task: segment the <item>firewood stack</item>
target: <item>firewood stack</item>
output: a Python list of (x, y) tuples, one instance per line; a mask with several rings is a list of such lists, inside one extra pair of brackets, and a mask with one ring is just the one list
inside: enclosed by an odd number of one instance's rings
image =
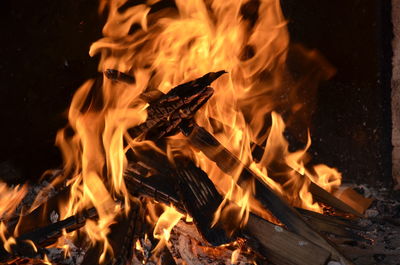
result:
[[(182, 133), (193, 147), (199, 150), (228, 175), (232, 175), (233, 168), (241, 167), (242, 171), (236, 183), (240, 186), (253, 182), (255, 190), (254, 196), (273, 217), (275, 223), (266, 220), (257, 214), (251, 212), (245, 225), (239, 228), (235, 227), (225, 219), (214, 222), (214, 214), (220, 206), (233, 212), (240, 211), (240, 206), (224, 199), (205, 172), (188, 157), (175, 156), (173, 161), (164, 154), (153, 149), (139, 147), (129, 154), (130, 160), (124, 179), (132, 199), (129, 213), (121, 215), (111, 227), (109, 236), (114, 252), (112, 256), (106, 258), (108, 264), (181, 264), (264, 264), (287, 265), (323, 265), (332, 260), (344, 265), (353, 264), (327, 236), (355, 240), (366, 240), (356, 233), (363, 228), (355, 224), (356, 218), (360, 218), (361, 214), (311, 181), (309, 189), (314, 199), (339, 213), (334, 216), (321, 214), (292, 207), (245, 164), (227, 149), (209, 132), (197, 124), (193, 118), (197, 110), (201, 108), (213, 94), (211, 83), (226, 72), (222, 71), (209, 73), (200, 78), (176, 87), (166, 94), (156, 91), (142, 96), (149, 102), (147, 121), (129, 130), (132, 137), (144, 140), (152, 140), (162, 150), (165, 146), (163, 140), (166, 136)], [(34, 210), (26, 213), (21, 219), (30, 224), (22, 226), (24, 231), (11, 246), (11, 251), (4, 249), (2, 243), (0, 250), (0, 262), (7, 264), (43, 264), (41, 260), (45, 258), (56, 264), (97, 264), (101, 250), (94, 246), (90, 246), (82, 239), (78, 247), (70, 242), (70, 257), (63, 256), (63, 250), (50, 247), (66, 233), (77, 231), (89, 220), (95, 220), (99, 215), (94, 207), (61, 221), (55, 218), (47, 224), (34, 222), (38, 216), (44, 214), (57, 215), (57, 201), (65, 199), (68, 188), (65, 181), (45, 188), (52, 191), (36, 205)], [(180, 221), (171, 232), (169, 243), (155, 253), (153, 249), (157, 241), (151, 234), (154, 227), (146, 220), (147, 212), (145, 205), (150, 202), (157, 202), (172, 206), (184, 215), (190, 215), (193, 221)], [(109, 69), (103, 75), (116, 82), (132, 83), (134, 79), (128, 75)], [(23, 205), (21, 205), (17, 214), (7, 220), (3, 220), (9, 231), (13, 231), (17, 225)], [(263, 152), (262, 148), (255, 145), (255, 160), (257, 152)], [(58, 170), (46, 182), (63, 173)]]

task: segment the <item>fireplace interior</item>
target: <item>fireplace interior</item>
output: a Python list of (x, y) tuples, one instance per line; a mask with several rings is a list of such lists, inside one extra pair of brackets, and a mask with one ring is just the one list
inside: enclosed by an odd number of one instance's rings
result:
[[(92, 44), (102, 38), (108, 9), (99, 14), (99, 0), (29, 1), (23, 0), (3, 2), (0, 74), (2, 88), (0, 92), (0, 120), (2, 124), (0, 147), (0, 181), (11, 188), (27, 183), (27, 192), (10, 214), (0, 206), (1, 233), (0, 264), (294, 264), (358, 264), (397, 264), (400, 257), (400, 194), (395, 189), (397, 175), (392, 171), (397, 162), (392, 158), (392, 118), (397, 115), (392, 107), (392, 45), (393, 37), (392, 12), (399, 1), (374, 1), (350, 1), (280, 0), (290, 40), (287, 53), (287, 62), (292, 82), (301, 80), (307, 69), (312, 68), (311, 75), (319, 75), (320, 68), (330, 73), (320, 82), (299, 84), (300, 105), (309, 106), (300, 123), (289, 123), (283, 133), (291, 152), (307, 147), (307, 131), (312, 139), (308, 152), (313, 165), (324, 164), (341, 172), (342, 184), (336, 194), (344, 203), (315, 184), (312, 194), (323, 210), (317, 214), (294, 203), (295, 209), (280, 198), (274, 188), (261, 184), (252, 167), (228, 152), (215, 154), (211, 147), (224, 151), (224, 144), (213, 139), (213, 133), (192, 122), (196, 112), (201, 111), (216, 94), (209, 89), (229, 75), (210, 70), (171, 86), (194, 81), (185, 87), (201, 87), (199, 91), (167, 93), (149, 101), (149, 109), (161, 112), (171, 106), (185, 109), (160, 119), (163, 124), (142, 137), (147, 140), (161, 140), (160, 149), (167, 150), (165, 157), (138, 144), (126, 165), (124, 180), (131, 195), (137, 196), (130, 205), (124, 204), (124, 192), (113, 198), (126, 215), (114, 217), (116, 225), (111, 226), (107, 209), (100, 210), (96, 205), (79, 205), (79, 211), (65, 215), (59, 208), (60, 201), (68, 201), (68, 180), (59, 181), (57, 177), (68, 169), (61, 170), (65, 156), (55, 144), (57, 134), (71, 119), (68, 111), (78, 88), (91, 78), (124, 87), (138, 76), (115, 66), (99, 73), (100, 54), (91, 57), (88, 52)], [(164, 137), (177, 134), (189, 137), (188, 142), (220, 167), (226, 174), (232, 163), (251, 176), (259, 204), (269, 211), (249, 210), (235, 200), (228, 201), (201, 162), (189, 160), (180, 153), (172, 161)], [(101, 246), (88, 244), (78, 232), (78, 240), (82, 245), (68, 243), (69, 256), (63, 258), (63, 251), (51, 244), (59, 244), (64, 235), (85, 229), (95, 234), (98, 226), (91, 224), (99, 220), (108, 220), (107, 231), (96, 232), (100, 235), (108, 234), (115, 256), (104, 252)], [(173, 1), (128, 1), (120, 11), (139, 4), (151, 6), (150, 15), (175, 6)], [(263, 14), (254, 15), (264, 1), (251, 0), (242, 15), (252, 24)], [(227, 219), (235, 219), (235, 213), (242, 211), (249, 212), (235, 221), (216, 223), (214, 212), (219, 212)], [(0, 185), (0, 202), (19, 199)], [(17, 228), (21, 231), (12, 243), (4, 231)], [(272, 114), (267, 120), (264, 130), (280, 118)], [(79, 107), (90, 109), (98, 103), (93, 95), (92, 101)], [(165, 175), (177, 183), (173, 189), (166, 184)], [(267, 149), (263, 141), (255, 143), (254, 158), (259, 147)], [(173, 205), (175, 210), (166, 210), (157, 204)], [(177, 222), (162, 225), (163, 217)], [(277, 112), (285, 119), (291, 116), (282, 110)], [(150, 226), (159, 236), (147, 235)], [(19, 214), (26, 210), (26, 220), (19, 219)], [(52, 245), (49, 253), (36, 254)], [(180, 123), (173, 126), (168, 123), (176, 118)], [(71, 132), (69, 127), (64, 131), (66, 139)], [(177, 101), (185, 102), (184, 106), (176, 107)], [(152, 204), (152, 210), (146, 209), (145, 204)], [(236, 235), (236, 226), (240, 226), (240, 234)], [(160, 98), (172, 105), (165, 105)]]

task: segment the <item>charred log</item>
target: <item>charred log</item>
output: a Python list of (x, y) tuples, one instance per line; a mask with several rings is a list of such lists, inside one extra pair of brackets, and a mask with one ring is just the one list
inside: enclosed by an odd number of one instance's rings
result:
[(188, 138), (190, 143), (195, 147), (201, 150), (208, 158), (216, 163), (221, 170), (228, 174), (232, 174), (232, 170), (239, 167), (243, 168), (242, 172), (238, 180), (238, 184), (242, 186), (253, 180), (255, 181), (255, 196), (263, 205), (267, 209), (285, 225), (290, 230), (319, 246), (323, 247), (330, 252), (335, 259), (340, 261), (345, 264), (353, 264), (339, 252), (333, 244), (328, 241), (320, 234), (316, 231), (302, 218), (298, 212), (285, 201), (249, 168), (245, 165), (219, 142), (216, 138), (209, 133), (203, 128), (193, 123), (188, 124), (184, 124), (181, 128), (183, 132)]

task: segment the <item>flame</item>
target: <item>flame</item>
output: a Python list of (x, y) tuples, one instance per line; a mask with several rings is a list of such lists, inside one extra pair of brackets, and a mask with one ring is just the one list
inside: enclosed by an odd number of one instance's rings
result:
[(8, 187), (5, 183), (0, 183), (0, 220), (2, 220), (10, 218), (15, 212), (18, 206), (21, 202), (25, 196), (27, 192), (27, 187), (26, 185), (22, 186), (17, 185), (16, 187), (12, 188)]
[(240, 249), (236, 249), (232, 252), (231, 259), (231, 263), (229, 263), (233, 265), (237, 263), (239, 255), (240, 255)]
[(20, 205), (27, 192), (27, 185), (21, 186), (17, 185), (17, 186), (13, 188), (9, 187), (4, 183), (0, 183), (0, 238), (3, 244), (4, 249), (8, 252), (12, 253), (11, 246), (16, 243), (15, 237), (18, 236), (18, 226), (20, 223), (20, 217), (15, 229), (12, 234), (8, 229), (4, 221), (12, 217), (17, 214), (17, 209)]
[(171, 231), (174, 227), (184, 215), (183, 215), (177, 211), (177, 210), (172, 207), (166, 207), (165, 211), (162, 214), (159, 218), (155, 226), (153, 233), (154, 238), (158, 239), (159, 241), (158, 245), (155, 247), (154, 252), (157, 252), (161, 250), (167, 243), (170, 237)]
[[(99, 71), (103, 72), (110, 68), (132, 75), (135, 79), (132, 84), (104, 79), (103, 83), (91, 80), (85, 83), (74, 96), (69, 113), (69, 127), (58, 133), (57, 143), (64, 153), (66, 171), (73, 175), (71, 181), (71, 197), (62, 216), (69, 216), (90, 205), (94, 205), (99, 213), (99, 222), (90, 222), (85, 230), (93, 242), (107, 242), (108, 227), (120, 210), (115, 203), (116, 198), (125, 198), (125, 209), (129, 209), (128, 194), (123, 179), (123, 173), (127, 163), (126, 152), (141, 143), (129, 136), (126, 129), (145, 121), (147, 104), (138, 96), (145, 91), (158, 90), (165, 93), (178, 84), (194, 79), (208, 72), (224, 69), (229, 73), (213, 83), (214, 95), (196, 115), (196, 122), (214, 134), (217, 139), (275, 190), (280, 193), (293, 205), (321, 212), (308, 190), (311, 180), (328, 189), (340, 183), (340, 176), (327, 166), (315, 166), (312, 171), (307, 168), (308, 159), (307, 150), (311, 143), (309, 135), (304, 149), (289, 153), (289, 145), (283, 134), (286, 128), (282, 114), (289, 123), (289, 129), (307, 128), (310, 111), (304, 103), (304, 96), (315, 92), (318, 81), (329, 77), (334, 72), (317, 52), (291, 47), (285, 20), (278, 0), (243, 1), (223, 0), (176, 0), (173, 6), (159, 10), (154, 7), (160, 1), (146, 1), (140, 4), (133, 5), (126, 0), (101, 0), (99, 12), (109, 12), (103, 31), (104, 37), (93, 44), (88, 52), (93, 56), (100, 53)], [(191, 156), (209, 176), (216, 186), (224, 195), (224, 201), (215, 214), (214, 222), (234, 216), (235, 227), (242, 227), (247, 221), (249, 211), (260, 211), (267, 215), (266, 210), (255, 202), (252, 183), (239, 187), (236, 183), (242, 169), (239, 164), (230, 176), (224, 173), (202, 153), (189, 147), (184, 137), (179, 134), (168, 138), (167, 154), (172, 162), (175, 155)], [(162, 216), (156, 215), (153, 206), (149, 205), (147, 220), (155, 223), (154, 235), (163, 245), (167, 242), (171, 229), (182, 216), (167, 206)], [(301, 77), (293, 76), (288, 65), (291, 59), (289, 50), (295, 52), (309, 71), (303, 70)], [(266, 151), (259, 162), (254, 161), (251, 148), (253, 143), (264, 146)], [(233, 210), (223, 206), (230, 200), (238, 206)]]
[[(68, 178), (69, 200), (60, 204), (60, 220), (93, 206), (97, 209), (99, 220), (89, 220), (82, 230), (93, 244), (102, 244), (103, 251), (98, 262), (105, 261), (107, 253), (113, 254), (107, 236), (116, 217), (129, 211), (129, 196), (123, 177), (127, 164), (127, 152), (144, 143), (129, 136), (128, 129), (146, 121), (148, 103), (140, 97), (143, 92), (157, 90), (166, 93), (174, 86), (199, 77), (208, 72), (223, 70), (229, 72), (211, 84), (216, 92), (207, 103), (196, 115), (195, 121), (210, 132), (244, 164), (232, 169), (232, 174), (228, 175), (223, 172), (201, 152), (190, 147), (181, 133), (167, 138), (167, 154), (172, 162), (175, 155), (189, 156), (205, 171), (224, 197), (223, 202), (215, 214), (213, 223), (232, 221), (236, 230), (246, 224), (250, 211), (260, 212), (262, 216), (270, 220), (275, 219), (254, 199), (254, 190), (252, 181), (241, 187), (236, 183), (244, 165), (249, 167), (264, 181), (293, 205), (321, 212), (319, 205), (315, 203), (308, 189), (309, 183), (314, 182), (330, 191), (340, 184), (340, 172), (325, 165), (308, 166), (309, 158), (307, 151), (311, 144), (309, 133), (304, 148), (294, 152), (289, 151), (289, 144), (284, 135), (286, 129), (299, 136), (300, 141), (308, 127), (313, 106), (312, 99), (319, 81), (330, 77), (334, 71), (316, 51), (308, 51), (290, 43), (286, 20), (282, 13), (279, 0), (177, 0), (168, 7), (158, 10), (159, 0), (147, 0), (135, 5), (127, 0), (100, 0), (99, 12), (107, 12), (107, 21), (103, 29), (103, 38), (92, 44), (89, 52), (91, 56), (100, 54), (99, 72), (112, 68), (135, 77), (133, 82), (129, 83), (114, 81), (107, 78), (88, 80), (75, 93), (68, 112), (68, 125), (57, 133), (56, 145), (61, 149), (64, 161), (64, 177)], [(155, 225), (154, 235), (160, 242), (156, 250), (167, 244), (172, 228), (184, 216), (171, 207), (166, 207), (161, 215), (157, 214), (152, 203), (147, 203), (148, 210), (147, 221)], [(7, 216), (13, 212), (26, 191), (24, 187), (8, 190), (0, 182), (0, 212)], [(252, 148), (254, 144), (264, 147), (264, 153), (259, 161), (253, 157)], [(1, 222), (0, 234), (7, 247), (12, 243), (12, 237), (5, 237), (5, 227)], [(294, 76), (291, 69), (296, 66), (301, 70)], [(236, 207), (224, 207), (233, 201)], [(72, 232), (70, 240), (78, 234)], [(311, 99), (311, 104), (306, 104), (306, 99)], [(155, 143), (145, 143), (157, 148)], [(136, 248), (141, 249), (140, 241)]]

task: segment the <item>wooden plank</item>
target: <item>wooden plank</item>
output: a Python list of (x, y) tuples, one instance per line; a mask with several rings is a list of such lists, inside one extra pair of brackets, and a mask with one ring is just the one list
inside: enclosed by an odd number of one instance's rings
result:
[(327, 263), (330, 257), (330, 252), (310, 242), (302, 237), (290, 232), (279, 226), (273, 224), (253, 214), (250, 214), (248, 222), (243, 231), (252, 237), (257, 239), (262, 246), (265, 257), (276, 265), (318, 265), (316, 264), (323, 265)]

